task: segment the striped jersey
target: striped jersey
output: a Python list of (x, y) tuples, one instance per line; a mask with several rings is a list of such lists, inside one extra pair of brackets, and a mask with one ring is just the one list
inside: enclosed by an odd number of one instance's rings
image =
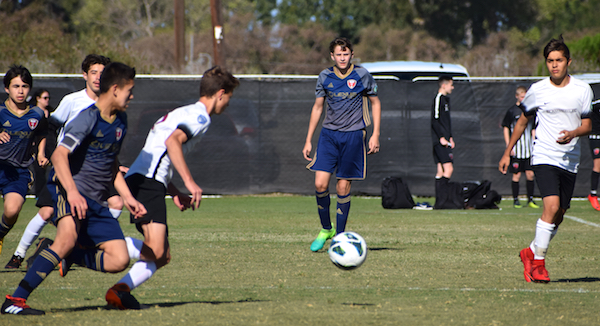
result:
[(569, 84), (563, 87), (557, 87), (552, 84), (549, 77), (532, 84), (523, 101), (524, 111), (527, 116), (535, 114), (537, 118), (536, 137), (534, 141), (531, 161), (532, 165), (546, 164), (558, 167), (573, 173), (577, 173), (580, 161), (581, 146), (579, 137), (573, 139), (567, 144), (558, 144), (557, 140), (562, 130), (573, 130), (581, 126), (582, 119), (590, 117), (593, 92), (589, 84), (570, 76)]
[[(533, 140), (532, 137), (532, 132), (535, 120), (535, 117), (529, 120), (523, 133), (513, 148), (515, 152), (515, 158), (520, 159), (529, 159), (531, 156)], [(518, 105), (513, 105), (506, 113), (502, 123), (502, 127), (509, 128), (511, 136), (517, 121), (523, 113), (522, 109)]]
[(37, 138), (46, 137), (47, 131), (47, 120), (43, 110), (37, 107), (28, 107), (23, 113), (19, 114), (12, 111), (6, 103), (0, 104), (0, 132), (5, 131), (10, 135), (10, 140), (6, 143), (0, 144), (0, 161), (7, 163), (15, 167), (26, 168), (35, 160), (34, 155), (37, 154), (36, 145)]
[(184, 156), (190, 152), (196, 144), (206, 132), (211, 123), (211, 119), (204, 104), (198, 101), (194, 104), (189, 105), (175, 109), (157, 120), (150, 131), (147, 137), (143, 148), (127, 172), (126, 177), (137, 173), (158, 181), (162, 183), (167, 187), (172, 177), (173, 169), (166, 147), (165, 142), (175, 130), (180, 129), (187, 135), (187, 141), (183, 144), (182, 148)]
[(344, 131), (353, 131), (363, 129), (371, 123), (369, 111), (369, 105), (368, 96), (377, 96), (377, 85), (374, 79), (366, 69), (360, 66), (351, 65), (346, 74), (342, 74), (337, 67), (333, 66), (324, 70), (319, 74), (316, 86), (316, 97), (325, 97), (326, 111), (326, 115), (323, 123), (323, 127), (331, 130)]
[[(117, 164), (117, 159), (127, 131), (127, 115), (123, 112), (118, 112), (114, 120), (110, 122), (101, 117), (100, 110), (93, 104), (89, 109), (82, 111), (68, 124), (64, 128), (64, 137), (57, 145), (65, 147), (70, 151), (69, 162), (72, 175), (79, 192), (91, 199), (105, 206), (109, 193), (109, 186), (113, 183)], [(56, 184), (53, 168), (49, 184)]]

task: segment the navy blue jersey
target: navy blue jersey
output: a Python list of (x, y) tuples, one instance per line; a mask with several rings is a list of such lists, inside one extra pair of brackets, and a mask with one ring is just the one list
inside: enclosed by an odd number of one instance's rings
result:
[(323, 127), (328, 129), (340, 131), (351, 131), (360, 130), (370, 125), (369, 105), (368, 96), (377, 96), (377, 85), (373, 78), (366, 69), (359, 66), (352, 65), (343, 76), (336, 66), (323, 70), (320, 74), (317, 81), (316, 90), (316, 97), (325, 97), (326, 111), (326, 115), (323, 123)]
[(16, 167), (27, 168), (34, 160), (34, 156), (37, 152), (34, 147), (38, 138), (46, 136), (48, 127), (44, 112), (39, 107), (29, 107), (23, 114), (18, 115), (8, 108), (5, 102), (0, 105), (0, 132), (5, 131), (11, 136), (9, 142), (0, 145), (0, 161), (5, 162)]
[(70, 150), (69, 162), (72, 175), (79, 192), (87, 197), (104, 205), (106, 200), (109, 196), (109, 187), (113, 182), (116, 170), (116, 161), (122, 145), (127, 129), (127, 118), (124, 112), (117, 113), (114, 122), (109, 122), (103, 119), (98, 108), (94, 105), (83, 111), (74, 119), (64, 127), (64, 137), (58, 145), (65, 147)]
[(451, 126), (450, 107), (450, 98), (440, 93), (438, 93), (435, 98), (432, 107), (431, 122), (432, 132), (431, 132), (433, 145), (440, 144), (439, 140), (443, 136), (448, 142), (452, 136)]

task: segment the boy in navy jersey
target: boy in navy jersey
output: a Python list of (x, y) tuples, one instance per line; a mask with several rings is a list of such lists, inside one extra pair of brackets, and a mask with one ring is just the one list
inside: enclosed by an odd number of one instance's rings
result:
[[(195, 182), (185, 161), (185, 156), (201, 139), (210, 126), (212, 114), (220, 115), (226, 108), (234, 90), (239, 84), (238, 79), (221, 67), (215, 66), (204, 73), (200, 83), (200, 97), (196, 103), (175, 109), (159, 119), (150, 130), (143, 148), (125, 176), (126, 181), (133, 194), (148, 209), (148, 214), (142, 218), (131, 217), (131, 222), (136, 224), (137, 230), (144, 235), (144, 242), (130, 238), (126, 239), (130, 257), (139, 259), (122, 279), (108, 290), (105, 297), (108, 305), (121, 309), (140, 309), (140, 305), (130, 292), (152, 277), (157, 270), (169, 263), (171, 257), (168, 236), (167, 216), (165, 198), (167, 192), (171, 194), (177, 207), (182, 211), (188, 208), (195, 209), (199, 207), (202, 196), (202, 190)], [(177, 171), (192, 197), (179, 191), (171, 182), (173, 170)]]
[[(33, 182), (31, 174), (28, 168), (34, 160), (33, 151), (34, 144), (41, 144), (47, 133), (47, 120), (43, 111), (37, 107), (30, 107), (26, 100), (28, 94), (32, 86), (32, 78), (30, 73), (25, 67), (18, 65), (13, 65), (4, 76), (4, 84), (8, 99), (0, 107), (0, 189), (4, 197), (4, 209), (0, 223), (0, 253), (1, 251), (4, 237), (12, 228), (17, 221), (20, 211), (25, 200), (25, 196), (29, 188), (29, 184)], [(44, 155), (44, 150), (40, 151), (38, 146), (37, 154), (39, 166), (44, 166), (49, 162)]]
[(556, 234), (567, 210), (573, 193), (580, 160), (581, 147), (580, 137), (589, 134), (591, 130), (591, 121), (590, 117), (593, 92), (589, 84), (569, 75), (568, 68), (571, 62), (570, 52), (561, 36), (558, 40), (553, 38), (544, 49), (544, 56), (550, 77), (532, 84), (521, 104), (524, 112), (516, 123), (511, 138), (499, 163), (499, 170), (505, 174), (510, 163), (510, 152), (524, 131), (529, 120), (535, 115), (538, 122), (536, 129), (536, 139), (534, 143), (531, 162), (543, 203), (542, 217), (536, 222), (535, 237), (529, 246), (519, 251), (524, 268), (524, 277), (527, 282), (547, 283), (551, 280), (545, 267), (545, 258), (550, 242)]
[[(312, 109), (306, 140), (302, 152), (306, 160), (311, 161), (306, 167), (315, 173), (316, 200), (322, 229), (311, 245), (311, 251), (321, 250), (326, 242), (338, 233), (344, 232), (350, 207), (351, 180), (363, 180), (366, 176), (366, 154), (377, 153), (379, 149), (381, 106), (377, 93), (377, 85), (373, 78), (365, 68), (353, 65), (351, 61), (353, 55), (352, 44), (345, 38), (336, 38), (330, 44), (330, 55), (335, 65), (322, 71), (318, 78), (316, 88), (316, 99)], [(336, 193), (337, 191), (336, 228), (332, 226), (330, 219), (330, 206), (329, 183), (334, 171), (337, 178)], [(323, 112), (326, 106), (326, 112), (314, 158), (310, 158), (313, 136)], [(369, 101), (372, 109), (373, 131), (368, 143), (368, 153), (367, 149), (365, 128), (371, 124), (369, 113)]]
[(146, 212), (145, 208), (133, 197), (122, 176), (118, 171), (118, 162), (117, 157), (127, 130), (127, 122), (125, 112), (129, 102), (133, 97), (135, 69), (121, 63), (111, 63), (105, 67), (100, 80), (100, 94), (96, 103), (82, 112), (70, 123), (65, 126), (64, 137), (59, 143), (51, 158), (53, 166), (48, 184), (55, 204), (55, 215), (52, 219), (57, 228), (57, 233), (54, 243), (39, 254), (12, 296), (7, 295), (1, 310), (1, 314), (33, 315), (42, 315), (43, 311), (30, 308), (25, 303), (29, 296), (65, 257), (81, 265), (98, 271), (114, 273), (124, 270), (129, 264), (129, 256), (126, 243), (118, 221), (111, 215), (106, 202), (108, 198), (110, 184), (113, 183), (129, 211), (137, 217), (143, 216)]

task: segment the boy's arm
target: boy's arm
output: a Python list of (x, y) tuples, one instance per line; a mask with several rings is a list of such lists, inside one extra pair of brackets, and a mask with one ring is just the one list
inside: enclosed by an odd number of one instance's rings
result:
[(72, 214), (80, 219), (85, 219), (85, 215), (87, 210), (87, 202), (83, 196), (79, 193), (70, 170), (70, 166), (68, 158), (70, 153), (69, 149), (63, 146), (58, 146), (52, 155), (51, 160), (57, 177), (60, 183), (65, 190), (66, 191), (67, 199), (71, 207)]
[(503, 155), (499, 163), (499, 171), (506, 175), (508, 166), (510, 165), (510, 155), (512, 150), (516, 143), (523, 133), (531, 117), (528, 117), (524, 114), (522, 114), (515, 124), (512, 135), (507, 145)]
[(114, 182), (114, 186), (117, 191), (123, 200), (124, 204), (129, 211), (133, 214), (135, 218), (139, 218), (145, 215), (147, 212), (144, 206), (134, 198), (132, 194), (125, 181), (122, 173), (118, 171), (119, 167), (117, 161), (115, 167), (116, 172)]
[(167, 139), (165, 143), (171, 163), (182, 179), (186, 187), (192, 196), (192, 199), (190, 203), (194, 209), (199, 207), (202, 197), (202, 189), (196, 184), (186, 163), (183, 153), (182, 146), (188, 139), (187, 133), (180, 129), (176, 129)]
[(574, 130), (569, 131), (567, 130), (563, 130), (559, 133), (563, 135), (557, 139), (557, 143), (563, 144), (567, 144), (574, 138), (583, 136), (587, 135), (591, 132), (592, 126), (590, 118), (583, 118), (581, 121), (581, 126), (580, 126)]
[(324, 105), (324, 97), (317, 97), (313, 106), (311, 113), (307, 135), (304, 147), (302, 151), (305, 159), (309, 161), (313, 161), (309, 156), (312, 150), (312, 139), (317, 126), (322, 114)]
[(366, 154), (377, 153), (380, 148), (379, 136), (380, 137), (381, 113), (381, 103), (378, 96), (370, 96), (369, 99), (371, 103), (372, 113), (373, 132), (370, 138), (369, 143), (368, 153)]

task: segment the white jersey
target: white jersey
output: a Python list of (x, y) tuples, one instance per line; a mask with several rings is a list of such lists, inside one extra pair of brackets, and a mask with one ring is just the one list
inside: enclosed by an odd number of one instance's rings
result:
[(574, 78), (570, 76), (569, 84), (563, 87), (556, 87), (551, 82), (549, 77), (533, 84), (527, 92), (522, 104), (525, 108), (525, 113), (527, 117), (537, 111), (537, 125), (531, 161), (532, 165), (546, 164), (558, 167), (577, 174), (580, 159), (580, 137), (573, 138), (568, 144), (557, 144), (557, 139), (561, 136), (560, 132), (564, 130), (572, 131), (581, 126), (581, 118), (589, 118), (591, 111), (591, 103), (593, 96), (593, 92), (589, 84)]
[(196, 103), (175, 109), (159, 119), (154, 125), (147, 136), (146, 141), (142, 150), (127, 172), (126, 177), (137, 173), (158, 181), (162, 183), (167, 187), (172, 177), (173, 171), (172, 165), (169, 157), (167, 153), (165, 142), (176, 129), (180, 129), (186, 133), (188, 139), (182, 146), (184, 157), (201, 138), (207, 130), (211, 122), (210, 116), (207, 112), (206, 107), (200, 101)]
[[(82, 90), (68, 94), (62, 98), (56, 110), (51, 113), (51, 117), (56, 120), (63, 124), (63, 126), (72, 121), (80, 112), (94, 104), (95, 100), (91, 99), (87, 94), (85, 88)], [(60, 143), (64, 136), (64, 128), (61, 128), (60, 132), (57, 139), (57, 143)]]

